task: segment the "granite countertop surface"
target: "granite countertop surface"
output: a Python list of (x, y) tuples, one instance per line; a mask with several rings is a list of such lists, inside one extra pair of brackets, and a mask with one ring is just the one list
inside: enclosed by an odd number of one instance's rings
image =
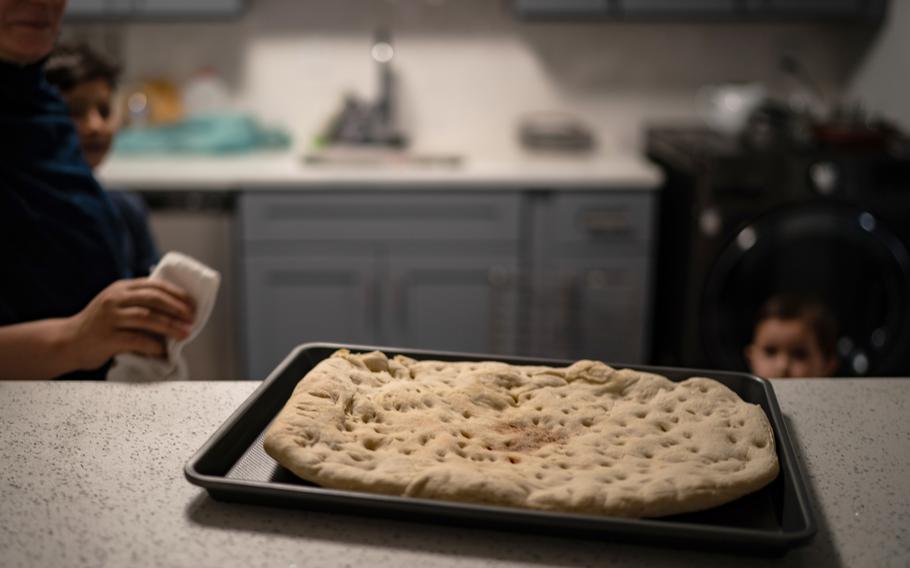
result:
[(693, 566), (907, 566), (910, 562), (910, 421), (906, 420), (910, 391), (909, 379), (790, 380), (772, 382), (808, 476), (809, 491), (815, 496), (818, 533), (809, 545), (792, 550), (781, 558), (764, 558), (505, 532), (219, 502), (184, 478), (183, 465), (257, 386), (259, 382), (211, 381), (152, 383), (0, 382), (0, 566), (372, 566), (376, 568), (410, 566)]
[(455, 165), (426, 165), (390, 162), (371, 164), (348, 164), (340, 163), (307, 165), (301, 157), (286, 153), (253, 153), (231, 157), (120, 157), (114, 156), (99, 168), (98, 177), (108, 187), (114, 189), (211, 190), (240, 190), (275, 189), (302, 190), (335, 187), (418, 189), (446, 188), (471, 189), (501, 188), (540, 189), (654, 190), (659, 188), (663, 178), (659, 168), (634, 153), (568, 157), (524, 158), (486, 161), (467, 159)]

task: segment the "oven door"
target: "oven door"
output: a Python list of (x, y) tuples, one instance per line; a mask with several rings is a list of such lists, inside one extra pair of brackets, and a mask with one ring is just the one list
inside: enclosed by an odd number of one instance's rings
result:
[(721, 368), (744, 369), (743, 347), (750, 341), (756, 314), (763, 302), (772, 295), (784, 292), (812, 295), (828, 305), (838, 322), (838, 353), (842, 364), (837, 375), (855, 376), (908, 374), (907, 346), (910, 339), (910, 256), (905, 245), (874, 215), (866, 211), (829, 202), (815, 202), (773, 211), (742, 228), (726, 246), (710, 271), (701, 299), (701, 340), (712, 364)]

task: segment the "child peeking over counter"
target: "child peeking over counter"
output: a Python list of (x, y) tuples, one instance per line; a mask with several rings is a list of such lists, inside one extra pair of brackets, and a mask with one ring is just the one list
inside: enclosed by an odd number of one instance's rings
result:
[(752, 373), (767, 378), (828, 377), (835, 372), (839, 364), (836, 352), (836, 322), (827, 307), (818, 301), (792, 294), (782, 294), (771, 298), (761, 307), (756, 322), (752, 341), (745, 349), (744, 353)]

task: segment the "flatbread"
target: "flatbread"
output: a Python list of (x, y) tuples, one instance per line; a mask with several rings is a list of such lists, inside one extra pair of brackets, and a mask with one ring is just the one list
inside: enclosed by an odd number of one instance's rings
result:
[(499, 362), (460, 362), (418, 361), (398, 355), (389, 360), (383, 353), (352, 354), (342, 349), (321, 362), (302, 379), (264, 437), (264, 448), (276, 461), (300, 477), (324, 487), (414, 497), (578, 513), (632, 517), (653, 517), (712, 508), (759, 489), (775, 479), (779, 469), (772, 430), (760, 406), (746, 403), (718, 381), (693, 377), (677, 384), (661, 376), (626, 369), (618, 370), (596, 361), (579, 361), (568, 367), (517, 366)]

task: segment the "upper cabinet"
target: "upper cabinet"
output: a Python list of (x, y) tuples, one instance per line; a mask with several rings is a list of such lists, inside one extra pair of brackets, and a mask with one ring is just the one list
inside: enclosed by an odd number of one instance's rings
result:
[(671, 15), (680, 17), (691, 16), (715, 16), (730, 17), (736, 15), (739, 3), (735, 0), (622, 0), (616, 4), (620, 13), (629, 16), (667, 16)]
[(732, 21), (806, 21), (879, 22), (883, 17), (887, 7), (887, 0), (513, 0), (514, 11), (518, 16), (530, 19), (565, 19), (588, 20), (604, 19), (621, 20), (642, 20), (655, 19), (679, 21), (713, 19)]
[(769, 16), (786, 18), (790, 17), (805, 18), (826, 18), (849, 19), (855, 18), (874, 19), (881, 19), (884, 14), (887, 0), (745, 0), (746, 11)]
[(134, 0), (69, 0), (66, 7), (65, 16), (68, 18), (89, 18), (101, 16), (108, 17), (117, 17), (127, 15), (133, 10)]
[(245, 0), (69, 0), (65, 14), (69, 20), (107, 20), (118, 19), (141, 20), (146, 19), (163, 20), (224, 18), (238, 16), (244, 8)]
[(611, 15), (613, 11), (610, 0), (512, 0), (515, 13), (522, 17), (539, 18), (547, 18), (551, 17), (564, 18), (579, 17), (577, 18), (605, 17)]

